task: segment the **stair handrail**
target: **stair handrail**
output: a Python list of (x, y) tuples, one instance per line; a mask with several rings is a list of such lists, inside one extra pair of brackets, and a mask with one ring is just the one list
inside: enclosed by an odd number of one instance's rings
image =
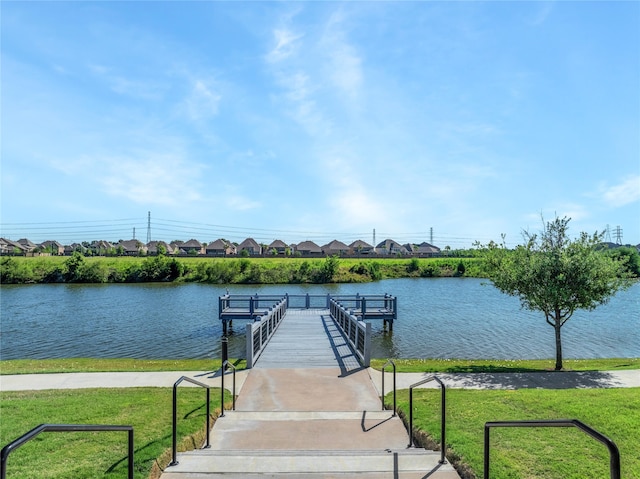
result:
[(575, 427), (581, 430), (591, 437), (602, 443), (608, 448), (610, 456), (610, 479), (621, 479), (620, 451), (614, 441), (591, 427), (576, 419), (558, 419), (556, 420), (526, 420), (498, 421), (486, 422), (484, 429), (484, 478), (489, 479), (490, 461), (490, 428), (495, 427)]
[(211, 386), (208, 385), (193, 379), (186, 376), (181, 376), (173, 386), (173, 419), (172, 442), (172, 460), (168, 466), (174, 466), (178, 464), (177, 457), (177, 391), (178, 385), (185, 381), (206, 389), (206, 444), (202, 448), (210, 448), (210, 390)]
[(112, 431), (128, 431), (128, 479), (134, 479), (134, 431), (133, 426), (127, 425), (109, 425), (87, 424), (50, 424), (44, 423), (34, 428), (5, 446), (2, 449), (0, 453), (0, 479), (6, 479), (6, 464), (9, 454), (14, 450), (28, 442), (43, 432), (89, 432)]
[(414, 448), (413, 433), (413, 390), (414, 388), (434, 380), (439, 383), (441, 390), (441, 458), (439, 462), (441, 464), (446, 464), (446, 386), (437, 376), (432, 375), (416, 383), (412, 384), (409, 388), (409, 430), (410, 442), (408, 446), (410, 448)]
[(233, 380), (232, 401), (232, 410), (235, 410), (236, 386), (236, 366), (227, 360), (222, 363), (220, 370), (221, 374), (221, 410), (220, 417), (224, 417), (224, 413), (225, 409), (224, 404), (224, 390), (225, 392), (224, 383), (224, 378), (226, 369), (229, 365), (231, 367), (233, 372), (232, 376)]
[(382, 388), (381, 394), (382, 410), (385, 410), (384, 402), (385, 392), (385, 369), (388, 365), (392, 365), (393, 371), (393, 415), (395, 418), (397, 409), (397, 400), (396, 377), (396, 366), (393, 360), (389, 359), (382, 367), (381, 371), (382, 371)]

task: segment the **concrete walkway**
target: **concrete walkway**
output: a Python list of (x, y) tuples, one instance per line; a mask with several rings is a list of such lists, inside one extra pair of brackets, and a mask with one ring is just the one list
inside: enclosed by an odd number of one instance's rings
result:
[[(640, 370), (625, 370), (619, 371), (551, 372), (513, 373), (465, 373), (453, 374), (437, 373), (438, 377), (450, 388), (477, 389), (524, 389), (531, 388), (554, 389), (589, 388), (625, 388), (640, 387)], [(171, 387), (182, 376), (187, 376), (214, 387), (220, 387), (220, 377), (216, 372), (198, 371), (174, 371), (170, 372), (119, 372), (34, 374), (12, 375), (0, 375), (0, 391), (60, 389), (148, 387)], [(432, 374), (425, 373), (397, 373), (397, 389), (407, 389), (413, 384)], [(381, 391), (382, 372), (369, 368), (369, 374), (377, 390)], [(236, 379), (237, 395), (241, 391), (249, 371), (242, 370), (237, 372)], [(392, 375), (388, 372), (385, 378), (385, 387), (388, 392), (392, 386)], [(225, 381), (225, 387), (231, 388), (231, 376), (228, 372)], [(419, 387), (429, 388), (438, 387), (434, 382)]]

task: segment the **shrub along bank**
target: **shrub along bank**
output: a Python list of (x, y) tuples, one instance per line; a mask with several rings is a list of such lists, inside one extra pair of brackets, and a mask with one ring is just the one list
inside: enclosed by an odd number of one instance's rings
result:
[(146, 257), (87, 257), (77, 253), (69, 257), (1, 257), (0, 262), (0, 283), (7, 284), (49, 283), (129, 283), (152, 282), (198, 282), (216, 284), (273, 284), (328, 283), (360, 283), (395, 278), (428, 277), (485, 277), (484, 259), (480, 258), (416, 258), (370, 259), (329, 257), (308, 259), (287, 257), (283, 258), (178, 258), (162, 255)]

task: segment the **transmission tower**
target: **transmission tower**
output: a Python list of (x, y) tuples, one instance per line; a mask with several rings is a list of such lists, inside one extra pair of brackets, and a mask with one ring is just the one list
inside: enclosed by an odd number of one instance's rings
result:
[(147, 234), (147, 243), (151, 242), (151, 214), (149, 210), (148, 215)]
[(622, 245), (622, 230), (620, 226), (617, 226), (615, 230), (615, 234), (616, 244), (621, 245)]
[(611, 243), (610, 228), (609, 224), (607, 224), (606, 229), (605, 236), (605, 240), (606, 242)]

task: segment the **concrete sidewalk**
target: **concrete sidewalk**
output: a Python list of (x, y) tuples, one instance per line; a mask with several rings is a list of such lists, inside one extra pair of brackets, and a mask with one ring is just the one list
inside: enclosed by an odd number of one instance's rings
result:
[[(589, 388), (625, 388), (640, 387), (640, 370), (625, 370), (619, 371), (551, 372), (513, 373), (463, 373), (453, 374), (439, 373), (435, 374), (450, 388), (477, 389), (524, 389), (531, 388), (554, 389)], [(0, 391), (7, 391), (57, 389), (150, 387), (171, 387), (182, 376), (187, 376), (214, 387), (220, 387), (220, 376), (216, 372), (198, 371), (172, 371), (170, 372), (115, 372), (0, 375)], [(413, 384), (431, 375), (431, 373), (397, 373), (397, 389), (407, 389)], [(250, 370), (241, 370), (236, 373), (236, 394), (239, 394)], [(377, 390), (381, 391), (382, 372), (369, 368), (369, 373)], [(385, 390), (390, 391), (392, 387), (392, 373), (387, 373), (385, 377)], [(231, 389), (231, 372), (225, 376), (225, 388)], [(427, 388), (438, 387), (437, 383), (433, 382), (420, 386)]]

